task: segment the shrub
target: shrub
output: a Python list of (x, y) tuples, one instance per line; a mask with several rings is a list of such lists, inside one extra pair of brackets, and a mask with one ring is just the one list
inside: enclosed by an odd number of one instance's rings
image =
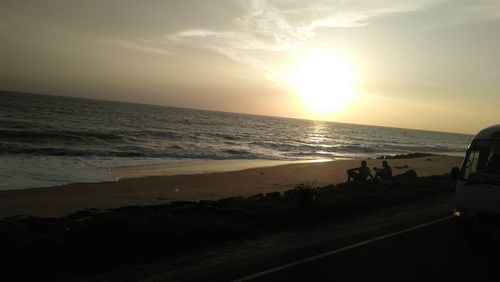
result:
[(317, 194), (314, 188), (314, 182), (310, 183), (301, 184), (296, 186), (292, 193), (295, 200), (295, 204), (298, 209), (303, 212), (309, 212), (313, 210), (318, 200)]

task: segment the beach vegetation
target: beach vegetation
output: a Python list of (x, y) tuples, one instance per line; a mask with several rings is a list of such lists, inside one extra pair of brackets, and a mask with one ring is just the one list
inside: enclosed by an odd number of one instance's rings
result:
[(291, 190), (293, 195), (294, 195), (295, 205), (297, 209), (300, 213), (308, 214), (312, 212), (315, 207), (317, 207), (316, 203), (318, 202), (318, 196), (314, 187), (315, 181), (312, 182), (304, 183), (296, 186), (295, 189)]

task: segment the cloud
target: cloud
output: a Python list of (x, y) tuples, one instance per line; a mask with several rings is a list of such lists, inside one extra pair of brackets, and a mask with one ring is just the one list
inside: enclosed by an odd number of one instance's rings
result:
[(156, 54), (167, 56), (171, 56), (176, 54), (176, 52), (172, 50), (169, 50), (168, 46), (164, 46), (164, 44), (154, 41), (143, 39), (138, 39), (134, 41), (130, 40), (108, 39), (101, 39), (108, 43), (112, 44), (129, 49), (137, 50), (139, 51)]
[(267, 69), (267, 62), (258, 56), (265, 52), (287, 52), (299, 49), (315, 36), (315, 29), (320, 28), (346, 28), (361, 27), (369, 25), (371, 19), (387, 14), (414, 11), (424, 9), (438, 2), (436, 1), (395, 1), (390, 0), (382, 1), (325, 1), (321, 0), (299, 1), (254, 0), (252, 1), (238, 1), (243, 13), (235, 14), (228, 22), (227, 26), (223, 30), (210, 29), (203, 25), (190, 29), (181, 29), (166, 35), (164, 39), (178, 43), (202, 47), (217, 51), (239, 62), (245, 63), (264, 70)]
[(469, 10), (471, 14), (475, 14), (479, 19), (488, 20), (495, 20), (500, 19), (500, 2), (495, 0), (479, 0), (475, 1), (468, 1), (466, 7), (464, 7), (464, 10)]

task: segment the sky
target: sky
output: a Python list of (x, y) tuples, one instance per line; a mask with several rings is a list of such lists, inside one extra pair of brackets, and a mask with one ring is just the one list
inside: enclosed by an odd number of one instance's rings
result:
[(311, 0), (307, 1), (287, 0), (192, 0), (170, 1), (92, 0), (80, 1), (0, 0), (0, 89), (223, 111), (441, 131), (473, 133), (488, 125), (500, 123), (497, 111), (500, 105), (500, 1), (382, 0)]

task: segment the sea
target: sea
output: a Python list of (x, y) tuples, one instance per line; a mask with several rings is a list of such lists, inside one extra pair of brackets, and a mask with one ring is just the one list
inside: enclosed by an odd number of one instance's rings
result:
[(129, 103), (10, 92), (2, 91), (0, 95), (0, 190), (24, 189), (28, 188), (54, 186), (78, 182), (97, 182), (118, 180), (109, 171), (115, 167), (209, 160), (283, 160), (292, 161), (373, 158), (385, 155), (416, 153), (429, 153), (451, 155), (463, 155), (472, 135), (330, 122), (201, 110)]

